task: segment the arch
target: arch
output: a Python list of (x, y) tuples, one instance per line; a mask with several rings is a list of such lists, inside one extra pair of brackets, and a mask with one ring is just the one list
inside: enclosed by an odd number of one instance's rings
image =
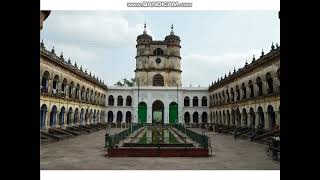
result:
[(93, 110), (91, 108), (89, 115), (89, 123), (92, 123), (93, 117)]
[(228, 109), (227, 111), (227, 116), (226, 114), (227, 118), (227, 125), (230, 125), (230, 113)]
[(114, 104), (114, 99), (112, 95), (111, 94), (108, 98), (108, 105), (113, 106)]
[(242, 83), (241, 86), (242, 91), (242, 95), (243, 99), (246, 99), (247, 97), (246, 88), (245, 83)]
[(257, 90), (257, 94), (258, 96), (262, 96), (263, 95), (263, 91), (261, 90), (263, 90), (261, 78), (259, 77), (256, 78)]
[(198, 98), (199, 97), (195, 96), (193, 98), (193, 107), (197, 107), (198, 105)]
[(90, 95), (90, 102), (93, 102), (94, 96), (93, 90), (91, 88)]
[(60, 126), (64, 124), (65, 109), (65, 108), (66, 107), (62, 106), (59, 114), (59, 124)]
[(57, 107), (54, 105), (52, 108), (51, 112), (50, 113), (50, 127), (55, 127), (56, 123), (57, 111)]
[(77, 108), (76, 107), (74, 115), (74, 119), (72, 120), (74, 120), (74, 124), (77, 124), (79, 121), (79, 109)]
[(175, 102), (173, 102), (169, 104), (169, 122), (170, 124), (174, 124), (178, 123), (178, 104)]
[(131, 96), (127, 96), (126, 99), (126, 106), (132, 106), (132, 100)]
[(46, 123), (47, 108), (46, 104), (43, 104), (40, 109), (40, 128), (41, 128), (45, 127)]
[(153, 102), (152, 107), (152, 123), (159, 123), (164, 124), (164, 105), (162, 101), (158, 100), (157, 100)]
[(81, 124), (84, 124), (85, 120), (84, 115), (84, 109), (82, 108), (80, 112), (80, 118)]
[(125, 119), (126, 123), (131, 123), (132, 119), (131, 121), (132, 117), (132, 115), (130, 111), (127, 111), (126, 114), (126, 121)]
[(232, 87), (230, 91), (231, 97), (231, 102), (234, 102), (234, 89)]
[(72, 98), (73, 94), (73, 91), (74, 83), (75, 82), (71, 81), (69, 87), (69, 93), (68, 94), (69, 98)]
[(222, 118), (223, 124), (226, 124), (226, 119), (225, 110), (223, 110), (222, 113)]
[(227, 102), (231, 101), (230, 100), (230, 95), (228, 89), (226, 90)]
[(235, 112), (233, 108), (231, 111), (231, 123), (234, 127), (235, 123)]
[(55, 75), (52, 82), (52, 91), (51, 89), (52, 93), (52, 94), (57, 95), (58, 91), (59, 76), (57, 75)]
[(184, 120), (185, 124), (189, 124), (190, 122), (190, 113), (189, 112), (185, 112), (184, 116)]
[(266, 75), (267, 87), (267, 92), (268, 94), (272, 94), (274, 92), (273, 87), (273, 79), (269, 71)]
[(190, 100), (188, 96), (187, 95), (184, 99), (184, 105), (185, 107), (189, 107), (190, 105)]
[(78, 99), (79, 99), (79, 96), (80, 92), (79, 94), (80, 89), (80, 85), (78, 84), (76, 85), (75, 94), (75, 98)]
[(90, 110), (86, 109), (85, 114), (85, 123), (88, 123), (89, 117), (89, 111)]
[(48, 86), (49, 82), (48, 84), (50, 77), (50, 73), (47, 71), (45, 71), (42, 76), (41, 84), (42, 90), (44, 93), (46, 89), (47, 90), (48, 90)]
[(219, 123), (222, 124), (222, 114), (220, 110), (219, 113)]
[(70, 107), (68, 111), (67, 118), (67, 125), (70, 125), (72, 121), (71, 118), (72, 120), (72, 113), (73, 111), (71, 107)]
[(198, 124), (199, 114), (198, 112), (194, 112), (193, 115), (193, 123)]
[(242, 111), (242, 120), (243, 120), (242, 124), (245, 126), (247, 126), (248, 122), (247, 121), (247, 113), (245, 108), (243, 108)]
[(84, 86), (82, 86), (81, 91), (81, 100), (85, 101), (86, 95), (86, 91)]
[(202, 115), (202, 123), (206, 123), (204, 124), (208, 123), (208, 117), (207, 112), (203, 112)]
[(203, 107), (207, 106), (207, 99), (204, 95), (202, 98), (202, 106), (205, 106)]
[(121, 95), (120, 94), (117, 98), (117, 106), (123, 106), (123, 99)]
[(240, 101), (240, 90), (237, 84), (236, 87), (236, 100), (239, 101)]
[(160, 56), (164, 55), (164, 51), (160, 48), (156, 48), (153, 53), (154, 56)]
[(144, 102), (140, 102), (138, 105), (138, 123), (147, 123), (147, 104)]
[(257, 110), (258, 114), (258, 115), (259, 120), (258, 129), (263, 129), (265, 125), (265, 120), (263, 110), (261, 106), (259, 106)]
[(248, 84), (249, 90), (250, 95), (249, 96), (250, 98), (254, 97), (254, 87), (252, 81), (253, 80), (249, 80)]
[(162, 75), (158, 74), (157, 74), (153, 76), (153, 86), (164, 86), (164, 79)]
[(109, 111), (108, 114), (108, 123), (112, 123), (113, 121), (114, 116), (112, 111)]
[(236, 124), (237, 126), (241, 126), (241, 114), (239, 109), (238, 107), (235, 113), (237, 113), (234, 115), (236, 115), (235, 119), (236, 117)]
[(116, 122), (119, 123), (123, 122), (122, 121), (123, 115), (121, 111), (118, 111), (117, 114)]
[(268, 116), (269, 127), (270, 129), (274, 129), (276, 125), (275, 114), (273, 106), (269, 105), (267, 108)]
[(255, 128), (255, 120), (256, 116), (255, 118), (255, 113), (253, 108), (250, 108), (249, 113), (250, 123), (249, 127), (251, 128)]
[(64, 93), (67, 85), (67, 80), (68, 79), (64, 78), (62, 83), (61, 86), (61, 92)]

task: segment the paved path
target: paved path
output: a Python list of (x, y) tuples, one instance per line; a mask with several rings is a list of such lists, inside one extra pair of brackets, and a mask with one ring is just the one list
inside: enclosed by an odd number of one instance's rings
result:
[[(211, 143), (213, 147), (213, 157), (188, 157), (165, 157), (167, 158), (159, 157), (119, 157), (115, 158), (108, 157), (104, 157), (104, 140), (105, 130), (101, 130), (99, 131), (88, 135), (84, 135), (50, 144), (40, 147), (40, 166), (42, 170), (116, 170), (140, 170), (145, 169), (149, 170), (158, 169), (168, 170), (175, 169), (185, 170), (183, 169), (194, 170), (202, 169), (213, 170), (211, 169), (221, 170), (230, 169), (228, 170), (239, 169), (258, 170), (273, 169), (275, 170), (280, 169), (280, 163), (272, 160), (267, 157), (265, 151), (265, 146), (260, 144), (239, 139), (235, 140), (231, 136), (213, 133), (208, 133), (208, 136), (211, 137)], [(119, 129), (112, 129), (112, 132), (118, 132), (121, 130)], [(192, 129), (196, 131), (201, 132), (201, 129)]]

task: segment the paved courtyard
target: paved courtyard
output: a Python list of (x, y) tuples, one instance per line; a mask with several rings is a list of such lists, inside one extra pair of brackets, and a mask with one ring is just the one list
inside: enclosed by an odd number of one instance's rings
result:
[[(102, 130), (88, 135), (84, 135), (50, 144), (44, 145), (40, 147), (40, 166), (41, 170), (151, 170), (155, 169), (160, 170), (241, 170), (280, 170), (280, 162), (274, 161), (267, 157), (265, 151), (265, 146), (260, 144), (239, 139), (235, 140), (234, 141), (233, 136), (218, 134), (211, 132), (207, 134), (211, 138), (212, 152), (212, 157), (165, 157), (124, 157), (118, 158), (104, 157), (104, 140), (105, 130)], [(118, 132), (122, 129), (112, 129), (111, 133)], [(192, 129), (196, 131), (201, 132), (201, 129)]]

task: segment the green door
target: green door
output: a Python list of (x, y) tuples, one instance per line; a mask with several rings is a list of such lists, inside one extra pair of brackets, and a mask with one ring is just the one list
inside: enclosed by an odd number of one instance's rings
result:
[(147, 104), (143, 102), (140, 102), (138, 106), (138, 123), (147, 123)]
[(174, 124), (177, 123), (178, 117), (178, 107), (177, 103), (173, 102), (169, 105), (169, 122), (170, 124)]

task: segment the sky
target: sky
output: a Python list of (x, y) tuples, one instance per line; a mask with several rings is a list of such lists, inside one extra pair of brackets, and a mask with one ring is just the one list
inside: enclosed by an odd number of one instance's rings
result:
[(103, 80), (108, 86), (112, 86), (119, 80), (126, 78), (134, 78), (135, 61), (136, 51), (136, 39), (143, 31), (143, 25), (146, 21), (147, 27), (147, 33), (153, 37), (153, 40), (164, 40), (165, 36), (170, 35), (171, 23), (174, 27), (174, 33), (180, 37), (181, 41), (181, 73), (182, 86), (187, 87), (207, 87), (213, 82), (235, 68), (238, 69), (243, 67), (246, 61), (251, 62), (254, 54), (256, 58), (260, 57), (262, 48), (265, 54), (270, 51), (272, 42), (280, 44), (280, 21), (278, 17), (278, 11), (51, 11), (50, 15), (46, 20), (40, 34), (47, 49), (51, 50), (53, 46), (57, 55), (62, 52), (65, 59), (71, 58), (72, 65), (76, 61), (77, 65), (82, 67)]

